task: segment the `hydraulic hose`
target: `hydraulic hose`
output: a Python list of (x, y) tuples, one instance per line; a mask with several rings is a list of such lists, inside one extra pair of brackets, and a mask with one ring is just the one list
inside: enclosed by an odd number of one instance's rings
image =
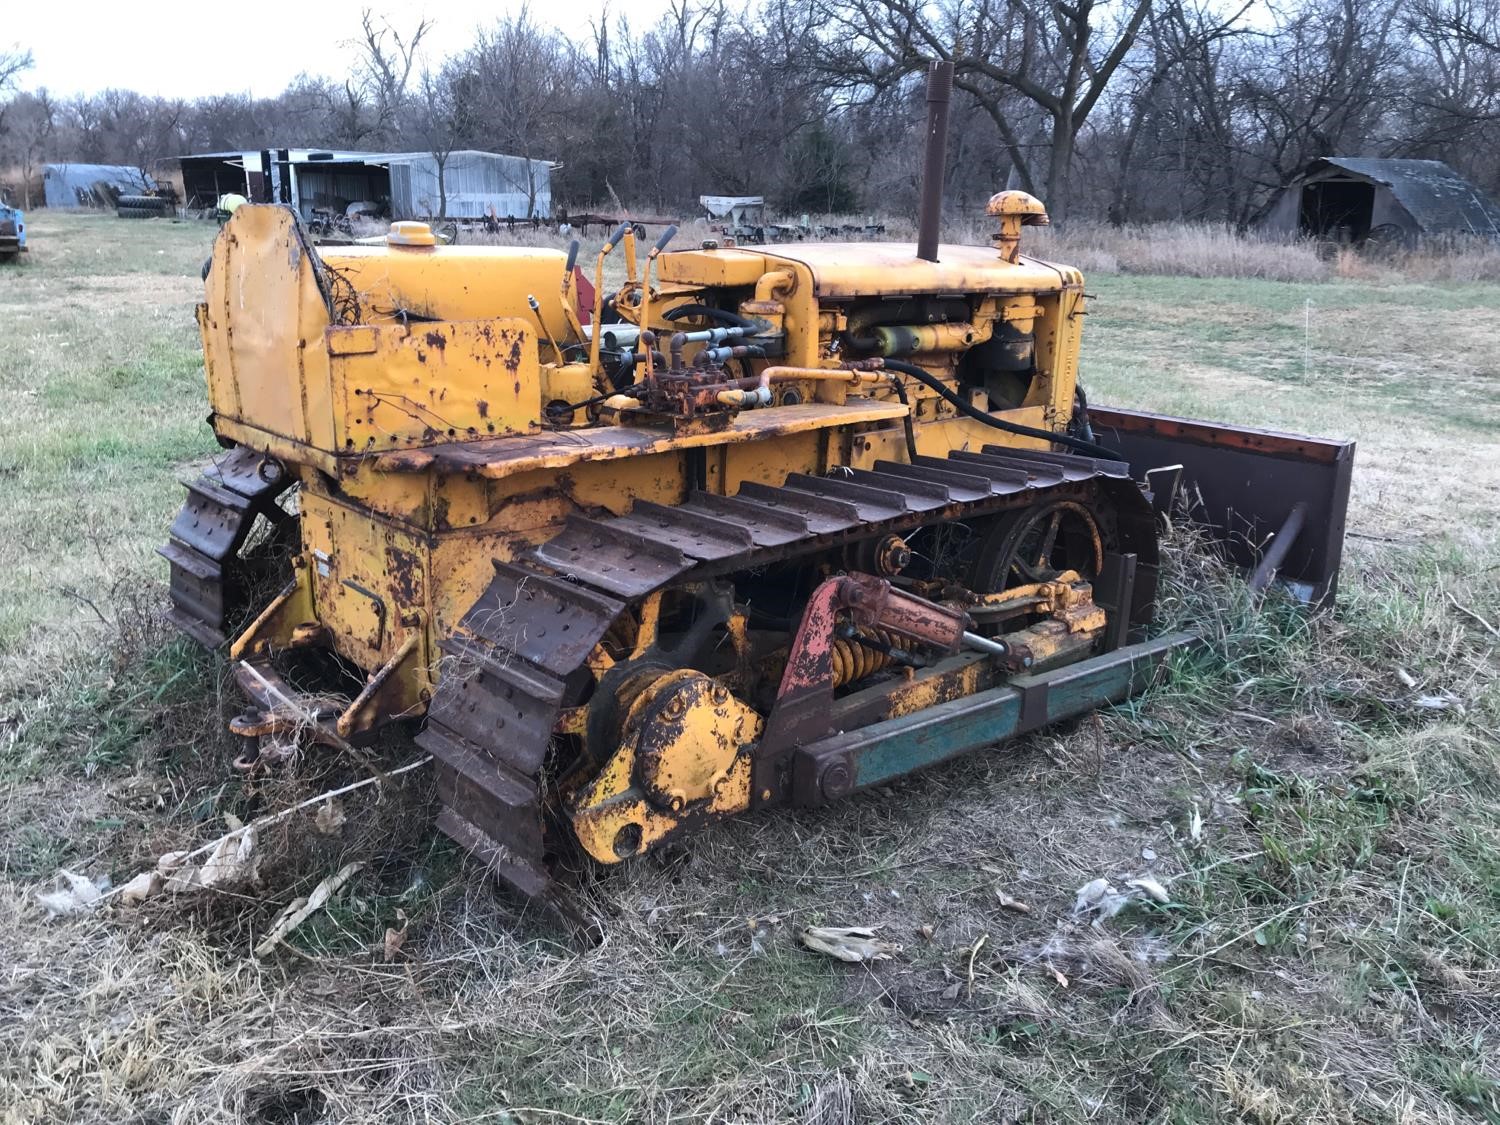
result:
[(888, 358), (883, 360), (883, 367), (912, 377), (934, 391), (963, 414), (992, 427), (1012, 434), (1046, 440), (1069, 448), (1087, 456), (1114, 461), (1126, 460), (1121, 455), (1096, 443), (1076, 438), (1070, 435), (1010, 422), (995, 417), (977, 408), (953, 392), (939, 379), (921, 367), (902, 361)]
[(701, 304), (684, 304), (676, 307), (663, 314), (663, 318), (669, 321), (675, 321), (686, 317), (705, 318), (717, 321), (727, 326), (748, 329), (760, 327), (762, 331), (769, 326), (728, 311)]
[(1075, 405), (1073, 421), (1073, 429), (1077, 436), (1084, 440), (1095, 441), (1095, 435), (1089, 417), (1087, 396), (1082, 385), (1075, 385)]
[(904, 381), (898, 378), (892, 378), (891, 384), (900, 403), (907, 408), (907, 412), (903, 419), (905, 443), (910, 461), (915, 464), (918, 453), (915, 437), (914, 424), (914, 415)]

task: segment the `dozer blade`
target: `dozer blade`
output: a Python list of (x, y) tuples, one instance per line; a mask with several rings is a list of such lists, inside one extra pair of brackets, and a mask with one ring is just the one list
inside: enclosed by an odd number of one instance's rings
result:
[(1355, 443), (1171, 417), (1146, 412), (1090, 406), (1089, 414), (1098, 442), (1123, 454), (1138, 477), (1146, 473), (1159, 494), (1171, 491), (1172, 469), (1180, 466), (1179, 507), (1191, 524), (1204, 530), (1235, 563), (1251, 571), (1251, 584), (1261, 588), (1277, 577), (1300, 601), (1317, 606), (1332, 604), (1342, 555)]

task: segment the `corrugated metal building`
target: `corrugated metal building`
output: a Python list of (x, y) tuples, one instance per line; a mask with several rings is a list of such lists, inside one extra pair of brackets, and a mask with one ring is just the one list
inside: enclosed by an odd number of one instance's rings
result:
[[(367, 204), (393, 219), (435, 217), (441, 206), (437, 160), (431, 153), (389, 153), (296, 149), (199, 154), (180, 158), (184, 195), (190, 206), (210, 207), (220, 195), (233, 191), (255, 201), (288, 203), (309, 219), (314, 209), (343, 213), (355, 204)], [(449, 154), (444, 163), (443, 184), (446, 189), (446, 216), (458, 218), (479, 218), (491, 213), (501, 219), (551, 216), (550, 162), (463, 149)]]
[(549, 217), (551, 213), (550, 177), (552, 165), (548, 162), (479, 151), (465, 150), (451, 152), (443, 163), (442, 193), (439, 189), (438, 161), (430, 154), (400, 154), (376, 158), (390, 169), (390, 193), (393, 215), (399, 210), (401, 217), (422, 217), (439, 214), (440, 196), (446, 195), (446, 216), (457, 218), (480, 218), (492, 213), (499, 218)]
[(384, 205), (389, 195), (387, 169), (367, 163), (379, 154), (357, 151), (283, 149), (208, 153), (179, 157), (184, 198), (190, 208), (212, 208), (219, 197), (232, 192), (258, 202), (284, 202), (294, 204), (306, 218), (314, 207), (341, 211), (351, 203), (368, 201)]
[(49, 208), (109, 207), (113, 200), (99, 198), (95, 191), (95, 184), (106, 183), (120, 193), (138, 193), (154, 188), (154, 182), (137, 167), (79, 163), (44, 165), (44, 204)]
[(1262, 225), (1268, 229), (1355, 244), (1367, 240), (1409, 244), (1424, 235), (1469, 235), (1500, 240), (1500, 204), (1438, 160), (1324, 157), (1312, 162), (1276, 201)]

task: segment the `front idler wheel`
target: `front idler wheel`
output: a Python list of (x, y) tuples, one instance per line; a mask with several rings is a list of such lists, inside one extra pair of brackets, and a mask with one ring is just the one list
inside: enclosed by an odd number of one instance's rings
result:
[(1087, 504), (1073, 499), (1056, 499), (1001, 517), (982, 543), (974, 569), (971, 588), (979, 593), (997, 592), (1017, 586), (1052, 580), (1070, 570), (1087, 581), (1093, 581), (1101, 573), (1106, 548), (1104, 535), (1097, 516)]

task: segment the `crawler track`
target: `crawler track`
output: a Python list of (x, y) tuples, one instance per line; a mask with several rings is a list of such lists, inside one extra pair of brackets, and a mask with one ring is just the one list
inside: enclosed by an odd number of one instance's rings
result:
[(199, 479), (186, 485), (188, 496), (172, 525), (168, 542), (157, 551), (171, 563), (170, 595), (173, 606), (169, 616), (178, 629), (208, 648), (217, 648), (226, 642), (226, 629), (244, 603), (246, 578), (238, 556), (260, 515), (279, 522), (284, 516), (275, 501), (290, 483), (280, 463), (243, 446), (218, 457)]
[[(418, 742), (436, 758), (442, 807), (438, 826), (490, 865), (496, 874), (529, 896), (542, 893), (550, 883), (546, 815), (548, 749), (569, 685), (617, 617), (636, 601), (670, 585), (721, 576), (887, 533), (909, 533), (923, 526), (990, 516), (1060, 496), (1096, 500), (1128, 551), (1155, 538), (1150, 511), (1123, 464), (1068, 455), (986, 447), (981, 453), (955, 452), (944, 458), (918, 457), (914, 464), (879, 462), (873, 471), (849, 470), (824, 478), (791, 473), (780, 487), (746, 483), (735, 497), (696, 492), (683, 505), (670, 507), (640, 501), (629, 515), (602, 519), (572, 517), (560, 532), (511, 563), (496, 563), (494, 580), (442, 646), (448, 657)], [(1154, 582), (1138, 582), (1134, 616), (1148, 616)]]

